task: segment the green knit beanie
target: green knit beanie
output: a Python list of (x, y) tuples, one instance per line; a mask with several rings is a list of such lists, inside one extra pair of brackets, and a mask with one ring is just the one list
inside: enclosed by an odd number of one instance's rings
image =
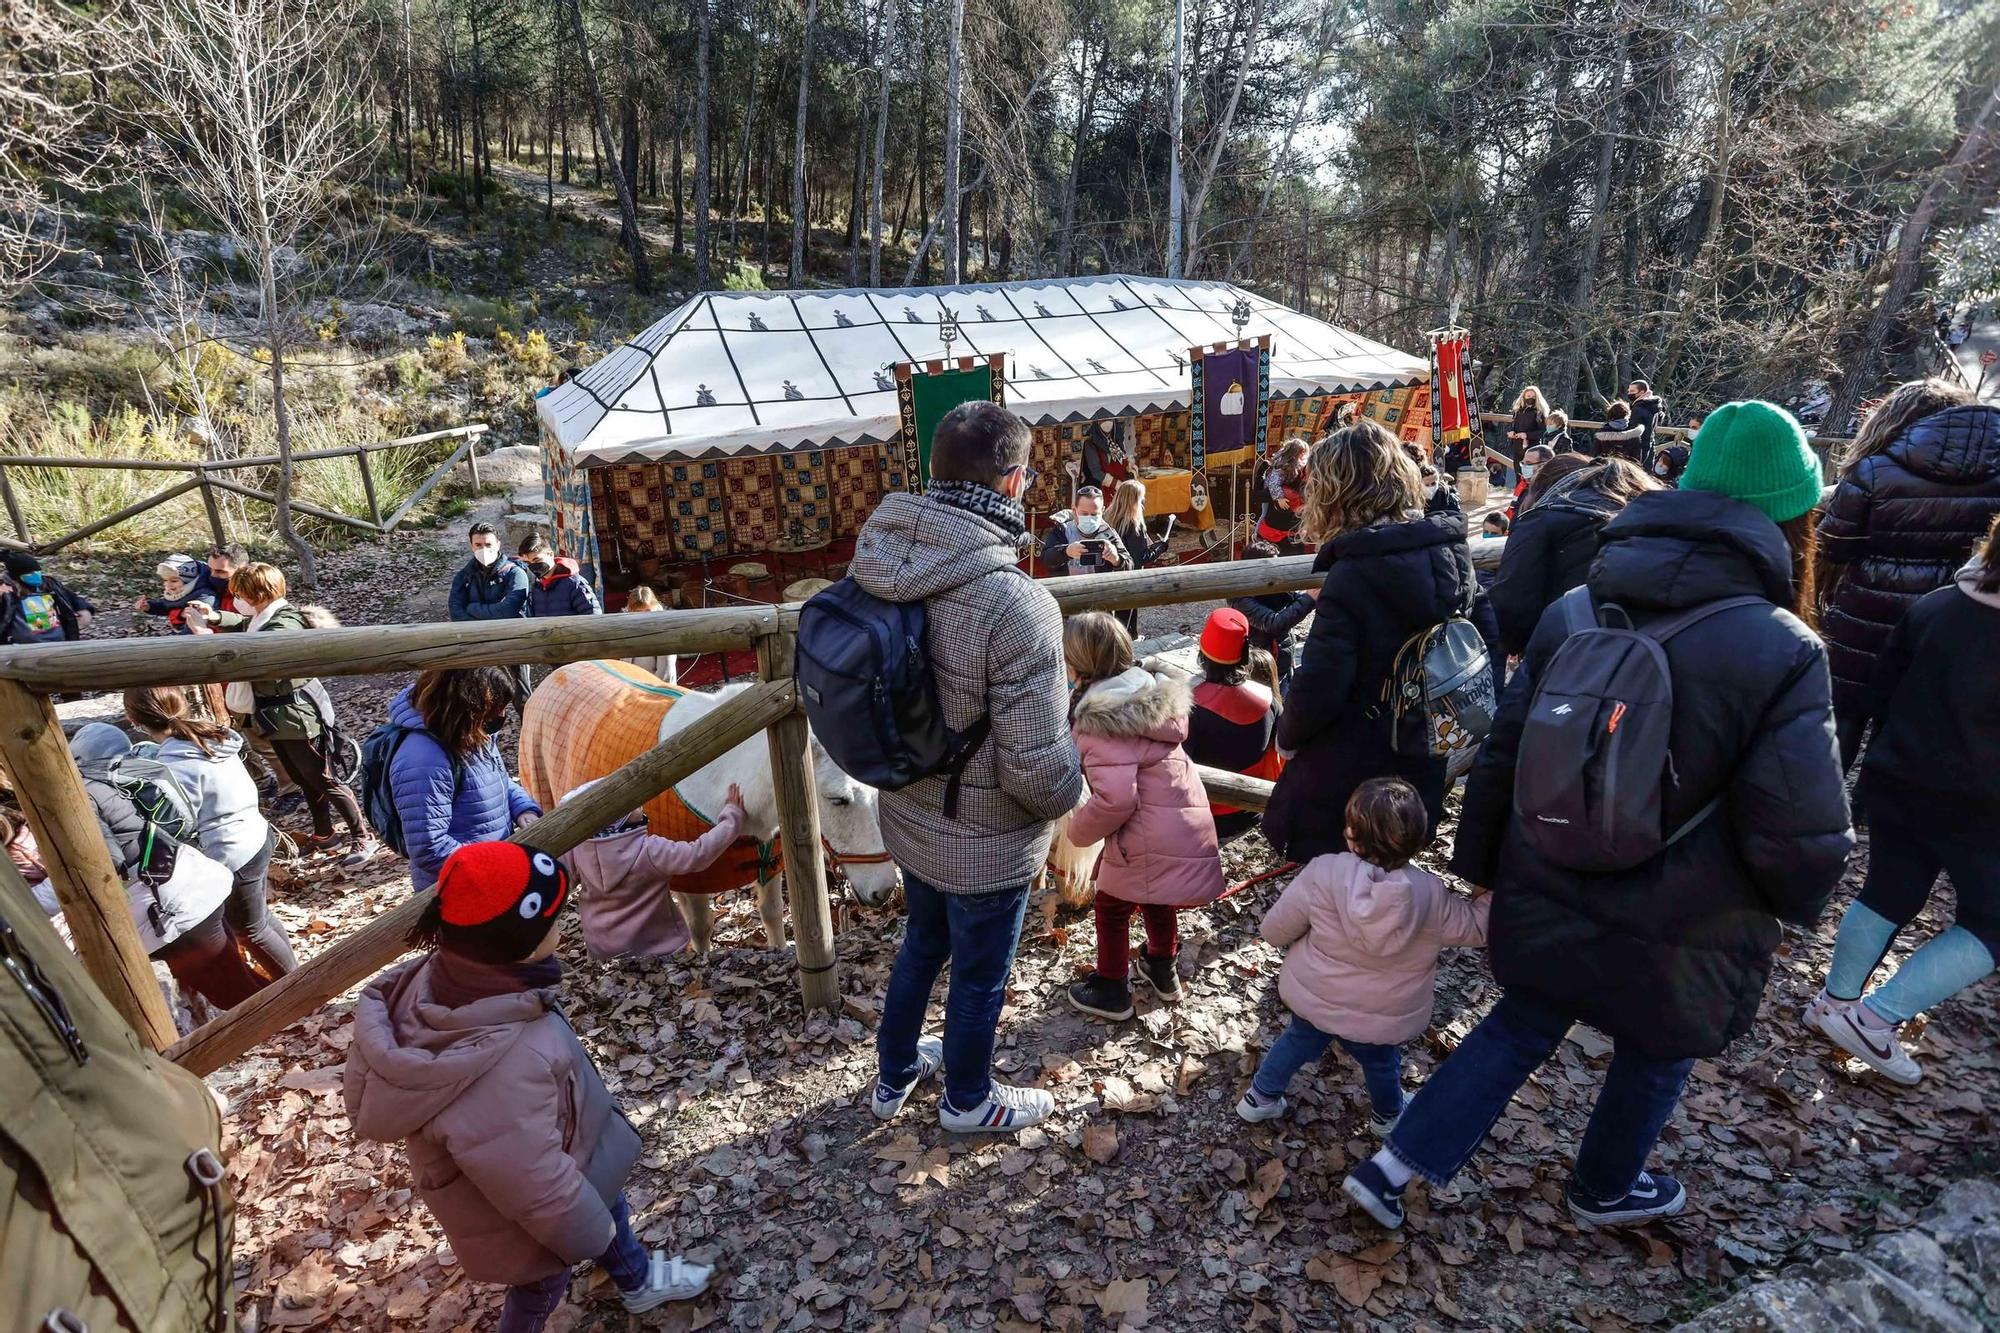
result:
[(1789, 412), (1767, 401), (1749, 400), (1727, 403), (1708, 416), (1694, 438), (1680, 489), (1716, 492), (1749, 503), (1780, 524), (1807, 513), (1819, 503), (1822, 487), (1822, 468), (1799, 422)]

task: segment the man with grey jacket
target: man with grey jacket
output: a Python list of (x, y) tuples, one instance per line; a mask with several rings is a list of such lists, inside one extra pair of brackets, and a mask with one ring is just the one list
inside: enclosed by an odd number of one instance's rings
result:
[[(1082, 786), (1080, 762), (1068, 724), (1061, 614), (1052, 597), (1015, 565), (1026, 520), (1021, 497), (1032, 483), (1029, 428), (1017, 415), (989, 402), (972, 402), (947, 413), (933, 436), (928, 493), (887, 495), (860, 533), (849, 574), (871, 595), (897, 603), (923, 602), (928, 622), (927, 648), (946, 725), (958, 732), (987, 716), (991, 732), (964, 768), (955, 818), (944, 816), (946, 779), (935, 776), (881, 796), (880, 819), (886, 846), (902, 870), (909, 916), (878, 1029), (879, 1078), (870, 1106), (879, 1119), (893, 1118), (922, 1078), (944, 1068), (940, 1123), (949, 1130), (1011, 1132), (1038, 1123), (1055, 1109), (1047, 1091), (993, 1082), (990, 1067), (995, 1035), (1031, 883), (1044, 865), (1056, 821), (1077, 805)], [(946, 961), (953, 965), (942, 1040), (919, 1036), (932, 989)]]

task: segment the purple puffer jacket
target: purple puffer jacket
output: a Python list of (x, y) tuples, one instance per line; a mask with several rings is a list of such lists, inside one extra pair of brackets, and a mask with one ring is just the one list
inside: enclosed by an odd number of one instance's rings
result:
[[(615, 1230), (611, 1209), (642, 1148), (637, 1132), (619, 1111), (584, 1048), (561, 1014), (553, 989), (513, 990), (449, 1008), (433, 999), (434, 953), (388, 970), (365, 987), (355, 1010), (355, 1032), (344, 1074), (344, 1098), (355, 1132), (364, 1139), (405, 1142), (415, 1187), (445, 1232), (465, 1273), (474, 1280), (514, 1285), (533, 1282), (606, 1251)], [(481, 965), (453, 958), (453, 976), (479, 974)]]
[(1090, 792), (1088, 801), (1069, 817), (1068, 837), (1079, 846), (1102, 840), (1106, 846), (1096, 874), (1098, 890), (1129, 902), (1191, 907), (1214, 901), (1225, 888), (1214, 823), (1206, 793), (1181, 743), (1187, 738), (1192, 698), (1188, 684), (1135, 667), (1091, 686), (1076, 704), (1071, 722)]

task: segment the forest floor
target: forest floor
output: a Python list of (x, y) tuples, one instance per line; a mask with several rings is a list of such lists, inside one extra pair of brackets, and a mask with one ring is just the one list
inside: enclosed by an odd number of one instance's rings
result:
[[(1521, 1094), (1452, 1191), (1413, 1189), (1406, 1231), (1387, 1238), (1349, 1207), (1337, 1186), (1347, 1166), (1373, 1151), (1358, 1073), (1337, 1054), (1298, 1080), (1292, 1117), (1250, 1128), (1231, 1109), (1257, 1059), (1286, 1019), (1275, 992), (1279, 960), (1255, 929), (1282, 879), (1183, 917), (1185, 999), (1114, 1028), (1071, 1012), (1061, 992), (1093, 957), (1090, 917), (1032, 908), (1000, 1030), (999, 1075), (1050, 1088), (1060, 1107), (1052, 1123), (1010, 1139), (949, 1135), (936, 1124), (934, 1086), (885, 1126), (868, 1114), (875, 1023), (897, 940), (896, 910), (845, 906), (840, 924), (842, 1013), (801, 1018), (789, 950), (758, 948), (748, 895), (730, 901), (711, 957), (601, 964), (567, 947), (566, 1007), (646, 1145), (627, 1192), (644, 1238), (718, 1266), (712, 1294), (651, 1318), (646, 1327), (961, 1329), (1217, 1328), (1634, 1328), (1666, 1326), (1724, 1296), (1738, 1280), (1903, 1227), (1950, 1179), (1990, 1170), (2000, 1086), (1995, 989), (1986, 986), (1944, 1007), (1916, 1044), (1933, 1075), (1908, 1091), (1861, 1073), (1800, 1032), (1795, 1016), (1824, 973), (1834, 917), (1814, 933), (1787, 932), (1761, 1022), (1723, 1058), (1701, 1062), (1655, 1160), (1688, 1182), (1693, 1205), (1683, 1218), (1627, 1235), (1577, 1231), (1561, 1203), (1567, 1166), (1608, 1059), (1609, 1043), (1581, 1027)], [(341, 1070), (352, 1034), (350, 993), (209, 1079), (229, 1099), (227, 1160), (238, 1200), (237, 1276), (244, 1329), (466, 1330), (491, 1327), (500, 1291), (465, 1279), (393, 1145), (356, 1143), (340, 1102)], [(458, 551), (418, 534), (330, 555), (320, 599), (350, 624), (432, 618)], [(401, 862), (387, 856), (351, 875), (309, 861), (274, 890), (275, 911), (307, 958), (402, 900), (409, 887)], [(1441, 969), (1434, 1033), (1408, 1051), (1413, 1087), (1497, 998), (1481, 953), (1454, 951)], [(636, 1328), (588, 1266), (552, 1328)], [(357, 735), (374, 724), (401, 677), (343, 682), (340, 707)], [(1254, 833), (1224, 851), (1233, 881), (1271, 869), (1270, 851)], [(111, 563), (64, 570), (108, 605), (129, 598)], [(1190, 608), (1147, 612), (1149, 635), (1196, 623)], [(103, 697), (64, 710), (101, 717), (117, 705)]]

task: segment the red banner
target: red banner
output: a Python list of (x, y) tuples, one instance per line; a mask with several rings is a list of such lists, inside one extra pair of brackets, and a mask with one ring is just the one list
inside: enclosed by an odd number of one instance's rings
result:
[(1447, 446), (1465, 439), (1472, 433), (1469, 414), (1466, 374), (1470, 362), (1469, 335), (1461, 331), (1443, 335), (1434, 344), (1435, 379), (1433, 397), (1435, 439)]

